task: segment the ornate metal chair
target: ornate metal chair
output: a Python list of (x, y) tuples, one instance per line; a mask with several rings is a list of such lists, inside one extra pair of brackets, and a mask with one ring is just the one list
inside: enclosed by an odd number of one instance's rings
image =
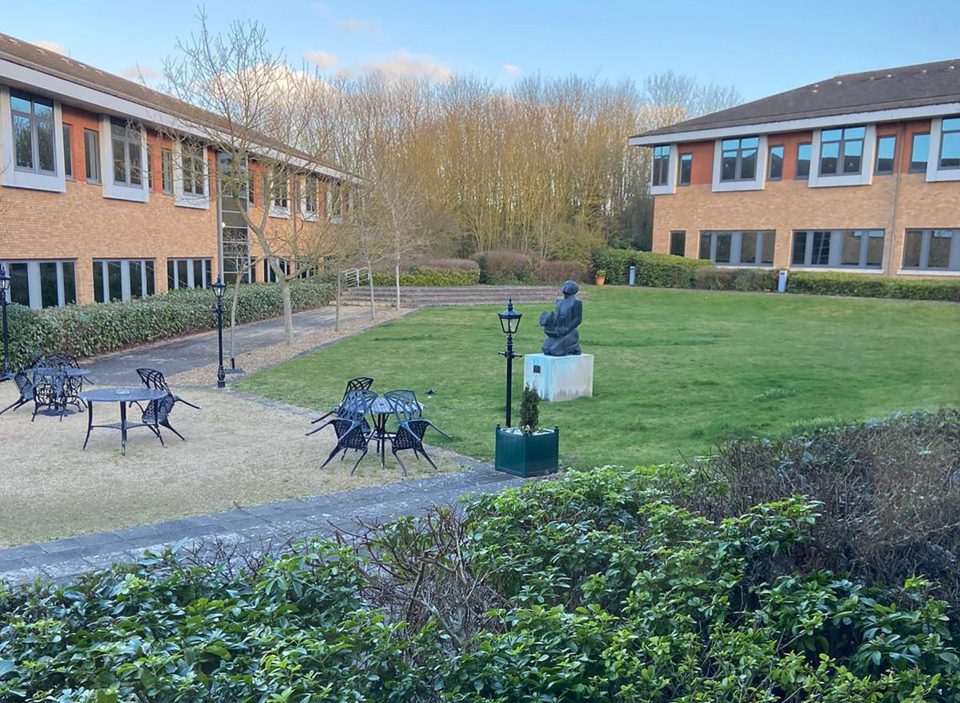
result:
[(337, 444), (331, 452), (320, 468), (324, 467), (341, 451), (345, 457), (347, 451), (351, 449), (362, 452), (351, 470), (350, 475), (353, 475), (360, 462), (368, 452), (369, 444), (372, 432), (367, 425), (366, 431), (362, 422), (342, 417), (337, 417), (325, 423), (311, 433), (328, 426), (333, 426), (337, 436)]
[(428, 420), (420, 418), (408, 420), (400, 424), (396, 433), (390, 437), (391, 443), (391, 451), (403, 470), (403, 476), (407, 476), (407, 468), (398, 454), (399, 451), (412, 450), (418, 458), (421, 453), (434, 469), (438, 469), (435, 464), (424, 448), (423, 439), (427, 428), (432, 427), (443, 435), (448, 436)]
[(0, 410), (0, 415), (9, 410), (14, 410), (34, 400), (34, 386), (30, 376), (25, 370), (22, 369), (14, 374), (14, 382), (20, 394), (19, 398), (2, 410)]
[(41, 408), (51, 408), (55, 410), (60, 409), (60, 418), (62, 422), (67, 402), (67, 375), (61, 371), (44, 370), (46, 371), (35, 371), (33, 383), (33, 399), (35, 407), (31, 419), (32, 423)]
[[(360, 423), (364, 434), (370, 434), (372, 430), (367, 418), (373, 404), (377, 397), (375, 392), (365, 389), (347, 390), (336, 410), (336, 417), (350, 420)], [(329, 421), (305, 434), (307, 436), (316, 433), (330, 422)], [(310, 424), (315, 424), (315, 420)]]
[(391, 406), (391, 410), (399, 423), (414, 419), (418, 419), (422, 417), (422, 408), (416, 397), (416, 393), (412, 390), (391, 390), (384, 393), (383, 396)]
[(150, 401), (142, 414), (141, 423), (151, 429), (160, 440), (161, 444), (165, 446), (159, 427), (162, 426), (170, 430), (175, 434), (184, 442), (185, 438), (169, 423), (169, 415), (177, 400), (170, 392), (168, 394), (158, 399)]
[(374, 381), (372, 377), (357, 377), (348, 380), (345, 390), (340, 403), (322, 416), (311, 421), (311, 424), (315, 424), (332, 415), (339, 415), (340, 408), (346, 398), (348, 393), (359, 390), (366, 391), (370, 389)]
[(142, 384), (147, 388), (167, 391), (174, 399), (174, 403), (180, 402), (194, 409), (200, 410), (200, 407), (174, 394), (166, 381), (163, 373), (155, 369), (143, 368), (139, 368), (135, 370), (141, 379)]

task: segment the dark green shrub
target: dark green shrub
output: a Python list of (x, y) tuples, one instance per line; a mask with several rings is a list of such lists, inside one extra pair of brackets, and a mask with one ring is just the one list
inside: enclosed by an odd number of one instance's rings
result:
[(494, 250), (476, 254), (473, 258), (479, 266), (480, 272), (480, 283), (489, 284), (504, 284), (527, 283), (533, 279), (534, 263), (532, 257), (520, 251), (506, 250)]
[(739, 291), (762, 292), (770, 292), (777, 290), (777, 279), (778, 273), (776, 270), (762, 269), (742, 269), (738, 271), (733, 283), (733, 289)]
[(539, 396), (537, 392), (529, 386), (525, 386), (521, 396), (520, 417), (520, 427), (528, 431), (536, 430), (539, 426)]
[[(23, 363), (33, 354), (58, 351), (81, 357), (93, 356), (127, 347), (214, 328), (216, 319), (211, 311), (213, 292), (202, 289), (184, 289), (142, 299), (119, 302), (52, 308), (35, 311), (11, 305), (11, 322), (12, 362), (16, 367)], [(282, 314), (282, 295), (278, 284), (241, 285), (236, 320), (241, 323), (264, 319)], [(332, 287), (318, 278), (291, 282), (291, 300), (294, 311), (316, 308), (328, 303), (332, 297)], [(232, 289), (228, 289), (225, 301), (232, 295)]]
[(735, 269), (723, 269), (710, 266), (708, 267), (702, 267), (695, 272), (694, 277), (694, 283), (696, 288), (706, 290), (732, 290), (739, 271)]
[(694, 288), (696, 273), (699, 269), (712, 266), (711, 262), (682, 257), (630, 250), (600, 249), (595, 252), (593, 258), (594, 268), (606, 270), (606, 283), (614, 285), (621, 285), (629, 283), (629, 266), (636, 266), (636, 285), (653, 287)]
[(940, 280), (920, 280), (896, 278), (868, 274), (801, 271), (791, 271), (788, 281), (788, 293), (867, 297), (881, 297), (920, 300), (928, 300), (960, 302), (960, 281)]
[[(419, 265), (412, 266), (400, 275), (400, 286), (434, 286), (457, 287), (475, 285), (479, 283), (480, 271), (476, 263), (471, 261), (473, 268), (431, 268)], [(394, 272), (375, 272), (373, 278), (375, 285), (384, 286), (395, 285), (396, 281)]]

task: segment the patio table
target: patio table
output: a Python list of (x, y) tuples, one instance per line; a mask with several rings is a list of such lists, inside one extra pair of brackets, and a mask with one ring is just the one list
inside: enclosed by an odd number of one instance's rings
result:
[[(393, 414), (393, 407), (389, 401), (384, 397), (380, 395), (373, 403), (370, 408), (370, 412), (373, 419), (373, 432), (370, 437), (377, 442), (377, 447), (381, 460), (381, 468), (385, 468), (385, 450), (386, 440), (390, 438), (393, 434), (386, 431), (386, 426), (390, 415)], [(399, 403), (400, 404), (413, 409), (422, 410), (422, 405), (418, 402)]]
[(32, 373), (32, 381), (35, 386), (41, 381), (53, 382), (57, 379), (63, 379), (55, 382), (60, 385), (60, 396), (54, 406), (54, 410), (58, 409), (61, 420), (66, 412), (66, 405), (71, 404), (76, 405), (78, 410), (82, 409), (76, 401), (75, 391), (82, 388), (82, 384), (89, 372), (85, 369), (62, 366), (55, 367), (49, 366), (43, 366), (30, 369)]
[[(145, 426), (150, 428), (159, 436), (159, 429), (141, 422), (132, 423), (127, 421), (127, 404), (133, 402), (148, 402), (160, 399), (168, 395), (166, 390), (139, 388), (103, 388), (81, 393), (80, 398), (87, 404), (88, 412), (88, 427), (83, 449), (87, 446), (92, 428), (107, 428), (121, 430), (121, 454), (125, 455), (128, 428)], [(93, 408), (95, 403), (118, 403), (120, 407), (120, 423), (93, 424)]]

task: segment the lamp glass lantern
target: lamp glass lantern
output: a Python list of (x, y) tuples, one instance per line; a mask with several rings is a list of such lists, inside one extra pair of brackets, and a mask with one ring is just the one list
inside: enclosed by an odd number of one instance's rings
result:
[(10, 287), (11, 278), (7, 272), (5, 267), (0, 263), (0, 292), (5, 296)]
[(503, 333), (509, 335), (513, 335), (517, 333), (522, 315), (514, 309), (511, 299), (506, 309), (498, 313)]
[(222, 300), (226, 287), (226, 285), (219, 276), (218, 278), (211, 286), (218, 301)]

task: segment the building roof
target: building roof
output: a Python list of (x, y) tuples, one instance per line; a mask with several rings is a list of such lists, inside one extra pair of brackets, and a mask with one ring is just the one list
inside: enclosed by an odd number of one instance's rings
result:
[[(226, 127), (227, 121), (222, 117), (194, 106), (165, 93), (147, 87), (137, 82), (106, 72), (84, 63), (25, 41), (0, 33), (0, 58), (85, 87), (123, 99), (194, 124), (202, 123), (210, 127)], [(306, 153), (261, 134), (251, 134), (249, 139), (271, 149), (275, 149), (346, 176), (354, 176), (333, 165), (320, 162)]]
[(952, 103), (960, 103), (960, 58), (943, 61), (841, 75), (741, 105), (643, 133), (634, 137), (646, 139), (660, 135), (670, 135), (694, 131), (727, 128), (785, 121)]

